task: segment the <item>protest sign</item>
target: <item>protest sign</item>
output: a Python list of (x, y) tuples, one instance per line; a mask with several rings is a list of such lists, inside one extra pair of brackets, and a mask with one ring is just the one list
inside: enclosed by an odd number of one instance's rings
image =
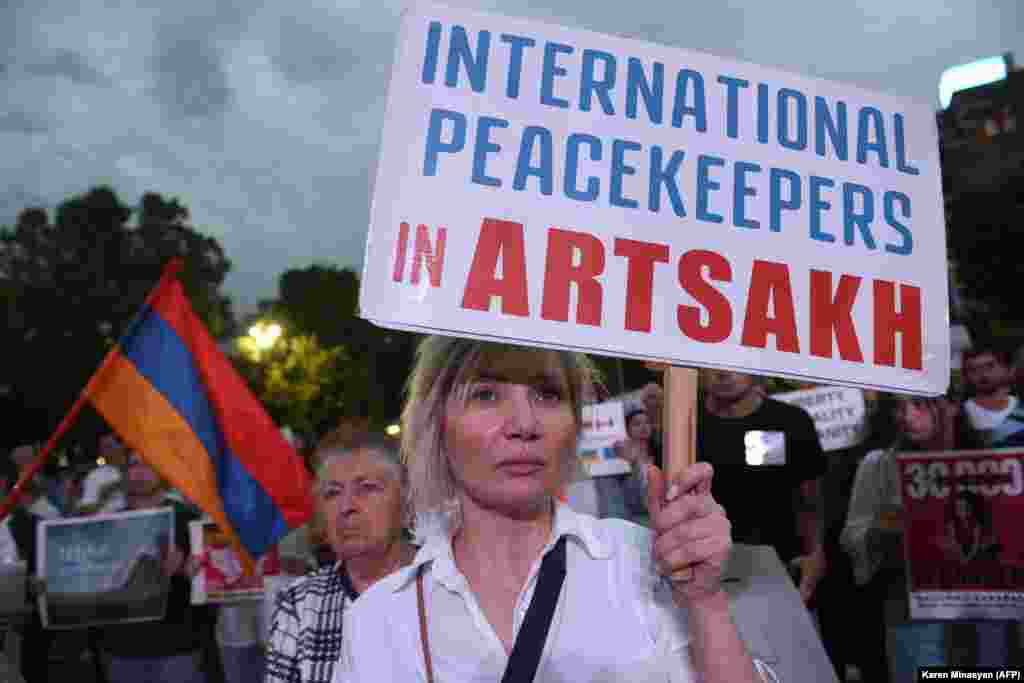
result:
[(263, 600), (266, 577), (279, 575), (281, 571), (277, 545), (268, 549), (256, 564), (255, 575), (245, 575), (242, 561), (227, 535), (213, 522), (208, 519), (189, 522), (190, 543), (193, 555), (199, 559), (199, 570), (192, 579), (191, 604), (223, 603), (250, 600)]
[(907, 563), (911, 618), (918, 619), (1021, 619), (1024, 615), (1024, 538), (1019, 529), (1024, 513), (1024, 450), (1004, 450), (898, 454), (904, 516), (904, 541)]
[(582, 426), (577, 446), (577, 453), (586, 472), (592, 477), (622, 474), (630, 471), (630, 463), (616, 456), (614, 448), (615, 443), (627, 439), (623, 404), (616, 400), (602, 403), (585, 405), (582, 410)]
[(38, 572), (45, 581), (46, 590), (39, 599), (43, 623), (47, 628), (62, 629), (114, 623), (160, 620), (165, 614), (170, 579), (162, 567), (168, 546), (174, 540), (174, 517), (171, 507), (67, 519), (47, 520), (40, 523), (37, 530)]
[(811, 416), (814, 421), (821, 445), (824, 451), (831, 451), (852, 447), (862, 442), (866, 436), (866, 406), (862, 390), (838, 387), (822, 387), (818, 388), (773, 394), (771, 398), (801, 407)]
[(403, 15), (389, 92), (360, 296), (360, 314), (379, 325), (643, 359), (685, 366), (707, 366), (912, 393), (938, 394), (948, 387), (950, 362), (945, 231), (933, 106), (709, 55), (537, 22), (427, 4), (415, 4)]

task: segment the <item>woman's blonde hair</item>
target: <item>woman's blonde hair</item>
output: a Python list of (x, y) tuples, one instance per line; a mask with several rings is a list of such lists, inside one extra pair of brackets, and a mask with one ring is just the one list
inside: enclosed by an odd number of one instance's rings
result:
[[(448, 516), (458, 512), (455, 505), (457, 489), (455, 480), (444, 450), (444, 426), (448, 398), (460, 395), (486, 358), (510, 351), (526, 352), (543, 350), (456, 337), (429, 336), (418, 345), (415, 365), (407, 384), (405, 404), (402, 411), (401, 452), (408, 469), (413, 505), (417, 515), (433, 512), (441, 512)], [(567, 379), (570, 399), (578, 431), (582, 421), (581, 411), (588, 388), (597, 380), (596, 367), (585, 354), (553, 350)], [(577, 454), (573, 451), (565, 454), (563, 481), (570, 480), (577, 468)]]

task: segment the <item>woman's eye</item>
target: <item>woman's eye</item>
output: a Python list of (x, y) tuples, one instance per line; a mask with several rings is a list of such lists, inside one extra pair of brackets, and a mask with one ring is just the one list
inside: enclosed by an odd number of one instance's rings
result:
[(552, 387), (539, 387), (536, 391), (538, 397), (541, 401), (548, 402), (559, 402), (563, 400), (563, 395), (560, 389)]
[(322, 496), (325, 500), (330, 500), (338, 496), (338, 490), (333, 488), (323, 491)]
[(471, 400), (489, 402), (497, 399), (497, 393), (492, 387), (476, 387), (470, 390), (469, 397)]
[(377, 483), (373, 482), (366, 482), (361, 485), (361, 490), (365, 492), (372, 492), (376, 491), (381, 487)]

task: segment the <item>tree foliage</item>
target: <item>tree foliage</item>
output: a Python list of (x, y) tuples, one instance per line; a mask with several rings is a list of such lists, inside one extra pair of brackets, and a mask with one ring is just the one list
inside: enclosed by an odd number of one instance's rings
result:
[(1024, 168), (1018, 168), (1016, 172), (1007, 175), (987, 188), (957, 194), (952, 202), (949, 235), (950, 255), (955, 264), (957, 278), (966, 296), (977, 305), (975, 319), (971, 321), (974, 333), (992, 331), (979, 329), (988, 327), (984, 320), (1024, 321), (1024, 302), (1013, 294), (1024, 280), (1024, 263), (1014, 245), (1024, 224)]
[(189, 211), (176, 199), (168, 199), (152, 192), (144, 195), (136, 209), (125, 204), (110, 187), (98, 187), (60, 203), (51, 217), (44, 208), (27, 208), (20, 213), (14, 226), (0, 228), (0, 303), (2, 307), (6, 351), (0, 362), (0, 373), (19, 395), (46, 414), (45, 422), (51, 430), (70, 405), (116, 337), (122, 333), (172, 257), (182, 257), (185, 265), (180, 277), (195, 310), (216, 338), (234, 326), (229, 301), (219, 290), (231, 266), (217, 240), (202, 234), (189, 225)]
[(269, 350), (261, 351), (243, 346), (243, 358), (238, 361), (243, 367), (243, 373), (277, 424), (290, 427), (304, 435), (316, 434), (348, 409), (349, 396), (347, 390), (353, 370), (349, 355), (343, 346), (323, 347), (314, 334), (290, 334), (282, 336)]
[(403, 388), (411, 367), (417, 336), (410, 333), (379, 328), (358, 316), (359, 277), (352, 269), (318, 264), (301, 269), (288, 270), (279, 277), (279, 299), (264, 303), (263, 315), (282, 323), (287, 335), (313, 335), (326, 350), (341, 346), (345, 352), (345, 361), (335, 370), (344, 377), (342, 400), (334, 404), (334, 413), (324, 416), (315, 431), (318, 436), (332, 429), (343, 417), (367, 417), (372, 427), (379, 428), (396, 419), (400, 411)]

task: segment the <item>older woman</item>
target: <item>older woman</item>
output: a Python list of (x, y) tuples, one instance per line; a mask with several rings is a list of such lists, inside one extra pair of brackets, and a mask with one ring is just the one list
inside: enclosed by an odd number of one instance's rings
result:
[(349, 624), (348, 606), (377, 581), (410, 561), (415, 553), (407, 534), (409, 515), (407, 476), (394, 445), (382, 439), (363, 438), (346, 448), (330, 446), (318, 453), (317, 495), (318, 509), (331, 546), (338, 560), (335, 564), (307, 574), (282, 592), (272, 619), (267, 657), (266, 683), (330, 683), (341, 649), (343, 627)]
[(455, 338), (430, 337), (420, 347), (403, 416), (403, 454), (407, 461), (424, 544), (411, 565), (375, 585), (354, 607), (337, 681), (498, 681), (641, 681), (648, 680), (745, 682), (756, 680), (752, 662), (736, 632), (719, 574), (730, 547), (729, 522), (710, 494), (711, 467), (698, 463), (667, 488), (662, 474), (652, 467), (650, 493), (654, 533), (625, 521), (580, 515), (557, 501), (556, 492), (574, 469), (582, 390), (592, 371), (586, 358), (578, 354), (511, 347)]

